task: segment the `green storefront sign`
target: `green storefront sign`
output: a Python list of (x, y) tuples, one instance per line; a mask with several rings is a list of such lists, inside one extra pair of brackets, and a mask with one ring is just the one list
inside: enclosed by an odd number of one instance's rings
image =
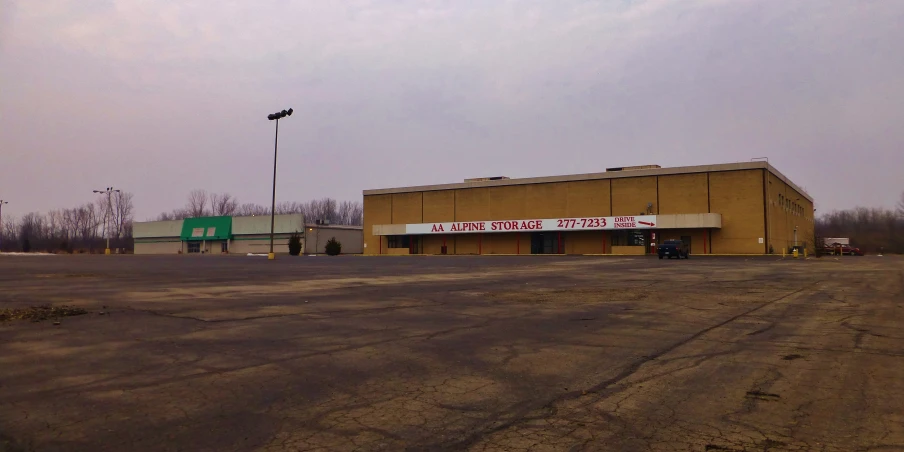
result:
[(184, 219), (180, 237), (182, 241), (204, 241), (227, 240), (232, 239), (232, 217), (228, 216), (217, 216), (211, 217), (188, 218)]

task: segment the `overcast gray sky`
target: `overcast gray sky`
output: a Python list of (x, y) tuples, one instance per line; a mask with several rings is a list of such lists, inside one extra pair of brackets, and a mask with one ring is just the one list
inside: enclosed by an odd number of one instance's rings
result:
[(134, 193), (139, 221), (182, 205), (193, 188), (232, 193), (244, 202), (269, 203), (272, 166), (273, 125), (266, 114), (293, 106), (296, 114), (281, 122), (277, 201), (327, 197), (360, 201), (362, 189), (459, 181), (464, 178), (499, 175), (522, 177), (602, 171), (605, 167), (641, 164), (672, 166), (743, 161), (762, 156), (815, 197), (819, 211), (863, 205), (892, 207), (904, 188), (904, 0), (825, 0), (522, 0), (0, 0), (0, 198), (10, 201), (3, 212), (15, 215), (70, 206), (92, 199), (91, 190), (111, 185)]

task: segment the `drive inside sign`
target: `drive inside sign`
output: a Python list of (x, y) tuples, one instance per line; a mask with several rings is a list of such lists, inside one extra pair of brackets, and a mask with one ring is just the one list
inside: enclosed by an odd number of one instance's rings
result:
[(553, 231), (586, 230), (644, 229), (651, 229), (656, 227), (656, 215), (651, 215), (635, 216), (599, 217), (515, 220), (491, 221), (461, 222), (406, 224), (406, 235), (423, 234), (494, 233), (524, 231), (532, 232)]

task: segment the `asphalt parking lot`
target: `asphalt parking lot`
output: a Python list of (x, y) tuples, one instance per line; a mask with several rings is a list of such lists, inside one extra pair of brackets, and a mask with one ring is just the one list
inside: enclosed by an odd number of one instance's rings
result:
[(284, 257), (272, 262), (253, 257), (58, 256), (50, 257), (0, 256), (0, 308), (23, 308), (44, 304), (77, 306), (88, 314), (38, 322), (15, 320), (0, 322), (0, 451), (300, 451), (304, 450), (651, 451), (888, 451), (904, 449), (904, 258), (856, 257), (809, 259), (698, 257), (680, 261), (611, 257)]

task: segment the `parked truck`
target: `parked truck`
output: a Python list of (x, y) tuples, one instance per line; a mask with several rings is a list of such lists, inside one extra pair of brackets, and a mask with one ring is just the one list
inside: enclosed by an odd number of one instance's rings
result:
[(670, 259), (674, 257), (679, 259), (683, 257), (688, 260), (689, 256), (689, 249), (686, 243), (680, 240), (667, 240), (657, 247), (659, 260), (667, 257)]

